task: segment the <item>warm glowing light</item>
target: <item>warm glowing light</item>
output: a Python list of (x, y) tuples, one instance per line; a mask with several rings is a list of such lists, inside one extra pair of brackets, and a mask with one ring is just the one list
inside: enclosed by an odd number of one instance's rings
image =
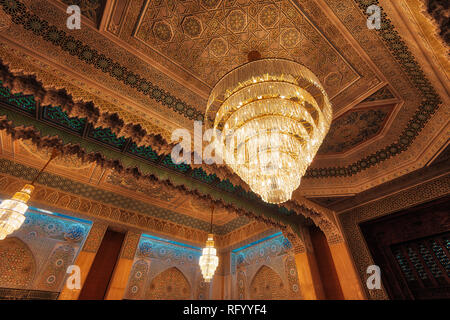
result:
[(0, 240), (3, 240), (8, 235), (19, 229), (25, 220), (25, 215), (24, 215), (28, 208), (27, 203), (34, 189), (34, 185), (26, 184), (22, 189), (22, 190), (14, 194), (14, 196), (10, 199), (2, 201), (0, 205)]
[(206, 247), (202, 251), (202, 255), (200, 258), (199, 263), (203, 277), (205, 282), (209, 282), (212, 278), (219, 263), (219, 259), (217, 256), (217, 251), (214, 246), (213, 234), (209, 234), (208, 239), (206, 243)]
[[(300, 185), (301, 178), (312, 161), (329, 129), (332, 118), (332, 109), (326, 93), (316, 76), (307, 68), (295, 62), (282, 59), (262, 59), (248, 63), (233, 70), (224, 76), (213, 89), (209, 98), (206, 116), (207, 121), (206, 126), (214, 129), (216, 149), (227, 165), (245, 181), (255, 193), (259, 194), (264, 201), (271, 203), (281, 203), (290, 199), (294, 190)], [(221, 136), (216, 132), (222, 132)]]

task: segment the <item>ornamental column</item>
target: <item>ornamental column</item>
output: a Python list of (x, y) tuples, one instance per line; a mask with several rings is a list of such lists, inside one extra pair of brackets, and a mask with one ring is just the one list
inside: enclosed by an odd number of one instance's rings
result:
[(58, 298), (60, 300), (77, 300), (83, 287), (85, 283), (86, 278), (89, 272), (95, 257), (98, 249), (103, 239), (105, 233), (107, 229), (107, 224), (100, 222), (95, 221), (90, 230), (87, 238), (85, 242), (81, 251), (74, 262), (74, 264), (80, 268), (81, 288), (79, 289), (70, 289), (67, 287), (65, 282), (62, 290)]
[(365, 295), (358, 275), (352, 259), (349, 250), (344, 240), (339, 242), (332, 243), (328, 242), (328, 243), (340, 284), (345, 300), (361, 300), (365, 299)]
[(211, 283), (212, 287), (210, 299), (215, 300), (222, 300), (231, 299), (231, 251), (228, 249), (219, 253), (219, 265), (215, 273)]
[(129, 230), (127, 232), (125, 240), (122, 246), (118, 261), (117, 262), (109, 285), (105, 296), (105, 300), (122, 300), (124, 296), (127, 285), (132, 268), (134, 258), (136, 250), (138, 246), (141, 235), (141, 232)]
[(321, 279), (313, 247), (311, 243), (309, 231), (306, 227), (300, 227), (302, 239), (297, 236), (293, 236), (292, 234), (286, 235), (293, 246), (292, 251), (294, 255), (302, 298), (306, 300), (319, 300), (325, 298)]

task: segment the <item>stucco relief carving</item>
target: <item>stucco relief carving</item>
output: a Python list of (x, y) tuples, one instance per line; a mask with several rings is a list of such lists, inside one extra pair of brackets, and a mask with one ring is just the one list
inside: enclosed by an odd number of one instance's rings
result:
[(7, 29), (11, 26), (11, 19), (9, 15), (7, 15), (0, 7), (0, 32)]
[[(264, 57), (275, 56), (288, 57), (302, 62), (317, 73), (332, 97), (359, 76), (333, 47), (329, 46), (326, 37), (315, 29), (302, 14), (288, 1), (278, 1), (269, 5), (261, 1), (246, 4), (240, 3), (219, 3), (213, 9), (197, 5), (197, 0), (187, 3), (169, 3), (165, 5), (149, 2), (142, 13), (142, 18), (138, 23), (134, 36), (165, 56), (183, 66), (202, 81), (212, 86), (228, 71), (245, 62), (245, 53), (257, 49)], [(308, 47), (312, 50), (321, 50), (322, 54), (313, 55), (297, 48), (298, 43), (303, 47)], [(314, 56), (320, 59), (310, 59)]]

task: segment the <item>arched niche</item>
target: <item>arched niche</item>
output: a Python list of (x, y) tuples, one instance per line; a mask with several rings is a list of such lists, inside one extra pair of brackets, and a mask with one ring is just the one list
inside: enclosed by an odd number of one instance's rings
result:
[(263, 264), (256, 273), (253, 278), (250, 285), (249, 293), (251, 300), (282, 300), (288, 298), (288, 294), (284, 283), (280, 275), (271, 268)]
[(152, 300), (184, 300), (191, 299), (191, 287), (188, 280), (180, 270), (176, 267), (172, 267), (160, 273), (153, 278), (149, 285), (147, 289), (147, 293), (146, 298)]
[(27, 245), (21, 240), (15, 237), (9, 237), (0, 241), (0, 287), (7, 288), (18, 288), (29, 289), (34, 277), (36, 270), (36, 263), (34, 255)]

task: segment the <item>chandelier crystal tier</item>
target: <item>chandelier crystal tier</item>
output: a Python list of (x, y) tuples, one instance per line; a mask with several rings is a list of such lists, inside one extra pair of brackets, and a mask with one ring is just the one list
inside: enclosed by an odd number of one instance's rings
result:
[(6, 236), (12, 233), (16, 230), (19, 229), (25, 220), (25, 213), (28, 209), (27, 203), (30, 198), (32, 193), (34, 189), (34, 186), (30, 184), (26, 184), (21, 191), (15, 193), (12, 198), (2, 201), (0, 205), (0, 240), (6, 239)]
[(58, 152), (54, 148), (49, 159), (30, 184), (25, 184), (21, 191), (15, 193), (11, 199), (3, 200), (0, 204), (0, 240), (5, 239), (8, 235), (12, 233), (16, 230), (20, 228), (25, 220), (25, 214), (28, 209), (27, 203), (29, 200), (34, 189), (34, 184), (52, 160), (58, 156)]
[(217, 154), (223, 158), (226, 164), (248, 184), (253, 192), (257, 193), (265, 202), (277, 204), (289, 200), (300, 184), (301, 178), (312, 161), (329, 129), (332, 118), (332, 108), (326, 93), (316, 76), (308, 69), (302, 65), (290, 60), (269, 58), (249, 62), (229, 72), (212, 89), (208, 102), (206, 114), (206, 129), (214, 129), (213, 138)]
[(210, 232), (207, 239), (205, 248), (203, 248), (202, 252), (202, 256), (200, 257), (199, 262), (200, 268), (205, 282), (209, 283), (213, 277), (214, 273), (217, 268), (219, 263), (219, 259), (217, 256), (217, 251), (214, 245), (213, 233), (212, 232), (214, 207), (212, 207), (211, 217)]
[(217, 251), (214, 245), (213, 234), (208, 234), (208, 239), (205, 247), (202, 251), (202, 255), (200, 258), (199, 263), (203, 277), (206, 282), (210, 282), (212, 278), (219, 263), (219, 259), (217, 256)]

